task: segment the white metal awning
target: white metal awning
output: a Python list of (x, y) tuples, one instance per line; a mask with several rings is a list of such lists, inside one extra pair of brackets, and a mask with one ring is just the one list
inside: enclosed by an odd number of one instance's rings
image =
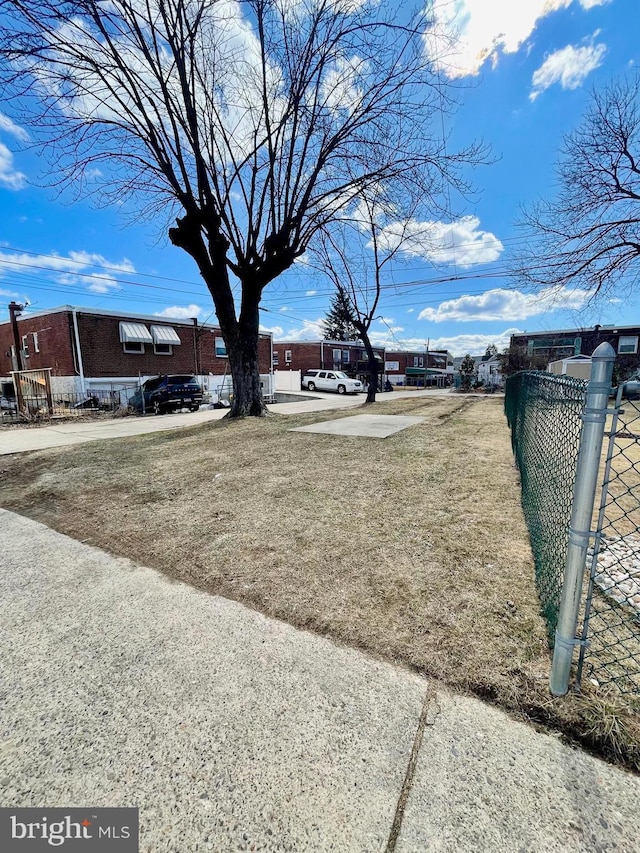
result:
[(144, 324), (120, 321), (119, 325), (120, 335), (120, 341), (123, 343), (132, 342), (153, 344), (153, 339), (147, 328)]
[(160, 326), (152, 325), (150, 328), (154, 343), (159, 344), (166, 344), (177, 345), (181, 344), (180, 338), (173, 327), (167, 326)]

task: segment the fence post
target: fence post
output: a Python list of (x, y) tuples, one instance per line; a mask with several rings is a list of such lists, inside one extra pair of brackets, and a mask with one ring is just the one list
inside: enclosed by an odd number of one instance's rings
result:
[(593, 353), (591, 376), (587, 389), (573, 495), (573, 499), (563, 586), (555, 638), (554, 652), (550, 680), (550, 691), (555, 697), (567, 694), (574, 648), (581, 642), (576, 637), (576, 633), (597, 483), (615, 353), (610, 343), (601, 343)]

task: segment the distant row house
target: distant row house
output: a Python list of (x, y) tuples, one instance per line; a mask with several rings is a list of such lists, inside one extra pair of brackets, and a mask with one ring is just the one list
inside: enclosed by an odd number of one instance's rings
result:
[(617, 326), (611, 325), (596, 325), (592, 328), (559, 330), (518, 334), (511, 336), (510, 347), (512, 358), (516, 358), (518, 368), (528, 368), (547, 370), (557, 373), (567, 373), (580, 378), (588, 378), (590, 371), (590, 358), (594, 350), (603, 342), (610, 343), (615, 353), (614, 378), (626, 379), (640, 370), (640, 326), (636, 325)]
[(454, 362), (452, 354), (446, 350), (400, 351), (385, 350), (385, 375), (393, 385), (397, 385), (413, 387), (424, 387), (433, 386), (444, 387), (452, 384), (454, 373)]
[[(341, 370), (350, 376), (367, 383), (370, 372), (367, 352), (362, 342), (323, 340), (300, 342), (274, 341), (274, 369), (281, 371), (300, 371), (301, 375), (311, 369)], [(377, 346), (373, 348), (381, 383), (388, 380), (394, 385), (409, 386), (446, 386), (451, 384), (454, 372), (452, 354), (445, 350), (415, 351), (396, 351)]]

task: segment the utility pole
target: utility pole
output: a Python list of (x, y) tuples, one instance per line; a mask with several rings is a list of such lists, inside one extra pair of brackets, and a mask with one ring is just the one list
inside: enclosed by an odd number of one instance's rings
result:
[(429, 360), (429, 352), (430, 338), (428, 338), (427, 342), (425, 358), (425, 362), (424, 387), (426, 391), (427, 385), (428, 364)]
[(18, 327), (17, 318), (24, 309), (24, 305), (12, 301), (8, 306), (14, 341), (14, 345), (16, 361), (16, 366), (18, 371), (22, 371), (23, 367), (22, 350)]

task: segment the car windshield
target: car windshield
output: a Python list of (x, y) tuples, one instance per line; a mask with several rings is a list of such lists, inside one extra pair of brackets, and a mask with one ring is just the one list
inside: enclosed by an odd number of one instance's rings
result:
[(348, 380), (349, 378), (344, 372), (340, 371), (335, 371), (335, 376), (339, 379)]
[(168, 382), (173, 385), (182, 384), (191, 384), (197, 382), (195, 376), (191, 375), (174, 375), (168, 377)]

